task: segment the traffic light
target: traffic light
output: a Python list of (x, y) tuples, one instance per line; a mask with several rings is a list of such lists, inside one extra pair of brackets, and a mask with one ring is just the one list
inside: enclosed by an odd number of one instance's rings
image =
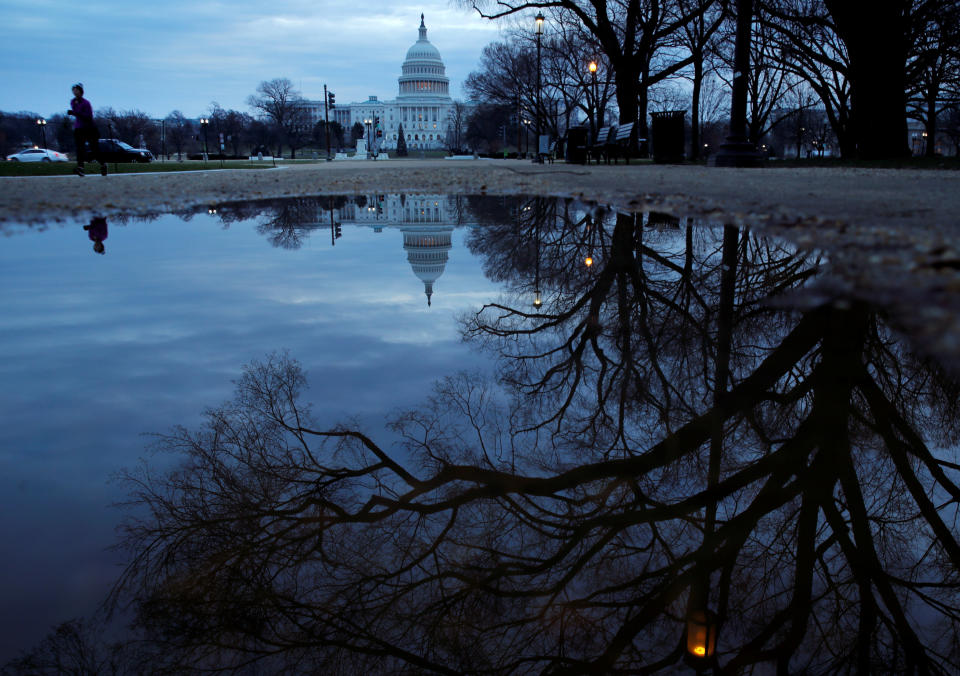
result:
[(376, 138), (381, 138), (383, 135), (382, 129), (379, 129), (378, 127), (376, 135), (378, 137)]
[(335, 94), (332, 92), (328, 92), (328, 96), (327, 94), (328, 100), (328, 108), (331, 109), (335, 108)]
[(342, 234), (341, 229), (341, 224), (336, 222), (335, 227), (335, 238), (340, 238)]

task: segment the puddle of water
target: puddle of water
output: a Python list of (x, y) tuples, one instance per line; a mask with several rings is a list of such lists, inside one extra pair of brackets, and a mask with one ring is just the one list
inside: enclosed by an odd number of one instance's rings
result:
[[(150, 638), (166, 637), (150, 660), (196, 659), (188, 644), (281, 648), (262, 667), (393, 671), (405, 664), (460, 672), (593, 666), (598, 671), (702, 663), (685, 651), (700, 619), (714, 630), (719, 663), (740, 669), (756, 662), (818, 673), (882, 661), (894, 671), (919, 656), (947, 664), (956, 579), (960, 562), (952, 526), (956, 511), (957, 383), (935, 364), (914, 355), (876, 307), (836, 294), (824, 257), (732, 227), (702, 227), (661, 214), (631, 215), (560, 199), (371, 195), (215, 205), (196, 213), (34, 228), (8, 227), (0, 252), (3, 299), (2, 489), (5, 616), (3, 657), (34, 644), (53, 623), (93, 613), (130, 554), (105, 550), (125, 512), (146, 519), (124, 535), (133, 552), (146, 552), (124, 588)], [(146, 477), (171, 480), (164, 490), (142, 490), (138, 508), (105, 510), (132, 487), (106, 478), (135, 463), (151, 440), (172, 453), (153, 457)], [(283, 426), (296, 419), (315, 432), (342, 423), (372, 440), (307, 433)], [(188, 450), (190, 471), (167, 476)], [(232, 664), (238, 654), (226, 651), (209, 659)], [(144, 439), (178, 425), (193, 430)]]

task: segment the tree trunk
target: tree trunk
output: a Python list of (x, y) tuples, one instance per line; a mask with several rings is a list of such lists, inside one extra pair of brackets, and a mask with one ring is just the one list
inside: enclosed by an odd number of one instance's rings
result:
[(619, 124), (637, 123), (637, 133), (633, 135), (635, 146), (629, 150), (632, 155), (639, 155), (639, 148), (636, 139), (647, 138), (646, 111), (647, 98), (646, 88), (639, 84), (639, 75), (628, 59), (623, 59), (622, 63), (616, 62), (611, 64), (615, 75), (616, 95), (619, 112)]
[(694, 71), (691, 107), (691, 144), (689, 157), (691, 161), (699, 160), (701, 143), (700, 138), (700, 97), (703, 78), (703, 55), (699, 53), (693, 61)]
[(907, 139), (906, 104), (906, 91), (907, 27), (909, 0), (824, 0), (835, 22), (837, 33), (846, 45), (850, 62), (850, 79), (853, 134), (858, 156), (863, 159), (874, 159), (909, 156), (910, 150)]
[(644, 121), (638, 120), (638, 73), (627, 63), (612, 63), (613, 71), (615, 75), (616, 95), (619, 112), (619, 123), (624, 124), (639, 121), (641, 132), (645, 131)]

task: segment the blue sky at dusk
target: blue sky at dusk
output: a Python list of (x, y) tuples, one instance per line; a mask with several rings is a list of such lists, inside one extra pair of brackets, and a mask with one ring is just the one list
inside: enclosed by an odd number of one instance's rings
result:
[(306, 98), (321, 99), (325, 82), (341, 103), (365, 100), (370, 94), (389, 100), (397, 95), (397, 79), (407, 49), (417, 40), (421, 12), (425, 13), (428, 37), (444, 58), (453, 98), (463, 98), (462, 84), (469, 72), (476, 68), (483, 46), (500, 38), (500, 26), (453, 2), (430, 0), (417, 3), (376, 0), (364, 3), (294, 0), (220, 2), (213, 0), (167, 0), (152, 3), (106, 0), (71, 2), (64, 0), (0, 0), (0, 15), (3, 19), (0, 59), (4, 73), (0, 110), (9, 112), (26, 111), (48, 116), (66, 109), (71, 83), (82, 81), (94, 108), (139, 109), (156, 118), (177, 110), (192, 118), (208, 112), (213, 100), (225, 108), (249, 112), (246, 100), (261, 81), (287, 76)]

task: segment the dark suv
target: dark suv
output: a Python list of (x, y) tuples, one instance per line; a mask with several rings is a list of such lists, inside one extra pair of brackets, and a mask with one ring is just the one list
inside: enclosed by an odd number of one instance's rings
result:
[(99, 150), (101, 158), (106, 162), (115, 162), (119, 163), (130, 162), (134, 163), (141, 162), (151, 162), (154, 158), (151, 152), (147, 150), (134, 148), (128, 144), (116, 139), (105, 139), (101, 138), (99, 141)]

